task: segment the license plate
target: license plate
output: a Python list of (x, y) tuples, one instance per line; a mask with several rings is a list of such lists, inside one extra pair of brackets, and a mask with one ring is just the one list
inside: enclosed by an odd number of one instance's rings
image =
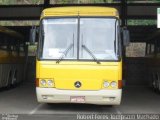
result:
[(85, 103), (85, 96), (71, 96), (70, 99), (71, 102), (74, 103)]

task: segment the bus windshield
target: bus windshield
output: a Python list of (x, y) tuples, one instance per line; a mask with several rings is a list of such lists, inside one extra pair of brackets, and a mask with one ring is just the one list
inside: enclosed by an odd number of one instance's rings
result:
[[(117, 54), (118, 48), (118, 42), (117, 31), (118, 23), (116, 19), (112, 18), (53, 18), (49, 18), (47, 19), (43, 19), (42, 21), (41, 34), (43, 36), (40, 40), (42, 44), (41, 46), (42, 50), (40, 57), (42, 59), (54, 59), (58, 60), (60, 58), (66, 59), (93, 60), (117, 60), (118, 58), (118, 52)], [(65, 52), (68, 48), (70, 48), (67, 52), (67, 54), (64, 54)]]

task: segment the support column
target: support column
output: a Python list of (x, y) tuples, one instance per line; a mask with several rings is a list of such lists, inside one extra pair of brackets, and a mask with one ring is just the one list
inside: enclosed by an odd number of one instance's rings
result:
[(50, 3), (50, 0), (44, 0), (44, 8), (45, 8), (49, 7)]
[(122, 26), (126, 26), (127, 24), (127, 0), (122, 0), (121, 3), (121, 14)]

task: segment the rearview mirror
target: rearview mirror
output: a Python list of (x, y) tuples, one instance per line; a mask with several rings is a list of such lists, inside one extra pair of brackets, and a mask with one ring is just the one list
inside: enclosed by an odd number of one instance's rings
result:
[(30, 30), (30, 36), (29, 41), (31, 45), (34, 45), (36, 41), (36, 34), (37, 30), (36, 26), (33, 26)]
[(128, 29), (126, 28), (124, 28), (122, 32), (123, 36), (123, 44), (124, 46), (128, 46), (130, 43), (130, 34)]

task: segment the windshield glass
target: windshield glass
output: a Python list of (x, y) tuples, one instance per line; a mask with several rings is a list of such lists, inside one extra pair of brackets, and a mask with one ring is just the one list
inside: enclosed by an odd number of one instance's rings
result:
[[(94, 55), (97, 59), (102, 60), (113, 60), (117, 59), (116, 51), (116, 44), (115, 42), (117, 35), (115, 37), (115, 25), (116, 21), (115, 19), (97, 18), (83, 18), (81, 19), (80, 20), (80, 39), (81, 41), (80, 46), (81, 46), (85, 45)], [(82, 47), (80, 47), (80, 58), (83, 59), (93, 59), (91, 55)]]
[[(64, 55), (64, 58), (67, 59), (75, 59), (77, 58), (75, 53), (76, 49), (77, 31), (77, 23), (78, 25), (77, 19), (72, 19), (67, 18), (69, 19), (47, 19), (43, 20), (43, 33), (44, 35), (43, 40), (44, 38), (43, 47), (42, 58), (47, 59), (57, 59)], [(68, 48), (69, 48), (70, 48), (67, 53), (66, 55), (65, 52)]]
[(78, 60), (76, 59), (87, 60), (118, 60), (117, 53), (118, 50), (117, 33), (118, 22), (116, 22), (117, 20), (113, 18), (80, 18), (78, 21), (78, 18), (63, 18), (53, 19), (49, 18), (51, 19), (46, 19), (42, 20), (42, 26), (43, 26), (41, 31), (43, 35), (41, 38), (43, 42), (42, 43), (42, 53), (40, 57), (43, 59), (73, 59)]

